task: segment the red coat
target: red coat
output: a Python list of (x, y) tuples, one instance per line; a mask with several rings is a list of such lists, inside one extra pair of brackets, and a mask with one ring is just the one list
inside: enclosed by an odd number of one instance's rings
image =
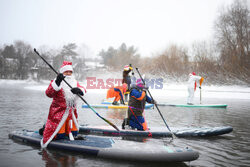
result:
[[(41, 141), (41, 145), (43, 148), (47, 146), (53, 139), (61, 128), (64, 123), (68, 117), (69, 118), (72, 119), (75, 124), (79, 130), (77, 120), (78, 116), (75, 104), (70, 106), (66, 101), (65, 94), (63, 88), (61, 87), (62, 83), (59, 88), (53, 80), (52, 80), (46, 91), (46, 95), (51, 98), (53, 98), (52, 104), (51, 104), (49, 112), (48, 117), (43, 135), (43, 139)], [(84, 87), (80, 86), (78, 82), (76, 81), (75, 85), (71, 85), (72, 87), (76, 87), (76, 86), (86, 93), (86, 91)], [(72, 97), (76, 96), (78, 95), (74, 95)]]

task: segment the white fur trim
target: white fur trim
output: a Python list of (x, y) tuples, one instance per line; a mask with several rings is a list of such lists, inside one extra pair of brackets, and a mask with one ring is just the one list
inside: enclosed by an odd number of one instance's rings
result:
[(86, 92), (86, 88), (85, 90), (83, 87), (77, 87), (80, 88), (80, 91), (81, 89), (85, 96)]
[(61, 68), (60, 69), (60, 73), (62, 73), (66, 71), (72, 71), (73, 73), (73, 69), (72, 65), (66, 65)]
[(69, 138), (72, 142), (74, 139), (74, 138), (71, 132), (69, 134)]
[[(72, 132), (69, 133), (69, 138), (70, 140), (74, 140), (74, 138), (72, 134)], [(70, 129), (72, 129), (73, 125), (72, 120), (68, 121), (70, 122)]]
[(58, 86), (55, 82), (56, 79), (54, 79), (52, 83), (53, 84), (51, 84), (55, 91), (58, 91), (62, 88), (61, 83), (59, 87)]
[[(72, 111), (72, 117), (74, 122), (77, 129), (78, 132), (79, 130), (79, 125), (77, 121), (76, 117), (74, 113), (74, 111)], [(73, 108), (73, 110), (74, 110), (74, 109)]]
[(85, 95), (87, 92), (87, 91), (85, 87), (79, 84), (79, 82), (77, 82), (77, 87), (81, 89)]
[(129, 67), (125, 67), (124, 70), (125, 71), (129, 71), (130, 68)]
[(43, 143), (43, 138), (41, 139), (41, 143), (40, 143), (42, 148), (46, 148), (48, 144), (49, 144), (59, 131), (65, 122), (69, 114), (70, 107), (69, 109), (68, 106), (61, 120), (53, 134), (51, 136), (49, 140), (44, 144)]

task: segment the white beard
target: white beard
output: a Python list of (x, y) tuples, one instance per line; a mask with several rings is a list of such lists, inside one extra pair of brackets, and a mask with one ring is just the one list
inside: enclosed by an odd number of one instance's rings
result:
[[(63, 89), (66, 102), (67, 106), (69, 107), (73, 107), (77, 104), (74, 103), (76, 103), (77, 95), (76, 95), (71, 92), (71, 88), (64, 82), (60, 83), (62, 84), (62, 89)], [(66, 76), (65, 79), (66, 82), (73, 87), (77, 87), (77, 82), (74, 77), (75, 76)]]

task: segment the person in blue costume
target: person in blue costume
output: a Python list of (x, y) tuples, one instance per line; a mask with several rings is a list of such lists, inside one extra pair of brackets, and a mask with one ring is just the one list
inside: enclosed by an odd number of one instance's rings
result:
[(135, 86), (133, 84), (130, 90), (130, 96), (128, 106), (128, 116), (127, 120), (125, 117), (123, 124), (122, 125), (122, 129), (125, 129), (125, 125), (129, 125), (132, 129), (142, 130), (143, 131), (148, 130), (147, 124), (143, 114), (145, 107), (146, 102), (154, 104), (156, 103), (147, 95), (147, 88), (143, 83), (141, 79), (138, 79)]

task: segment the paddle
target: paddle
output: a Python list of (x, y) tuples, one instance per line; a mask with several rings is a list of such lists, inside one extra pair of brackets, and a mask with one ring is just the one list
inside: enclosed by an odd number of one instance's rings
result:
[(134, 77), (134, 73), (132, 65), (133, 64), (129, 64), (130, 67), (132, 67), (132, 74)]
[(201, 86), (199, 87), (200, 89), (200, 105), (202, 100), (201, 91)]
[[(172, 135), (172, 138), (177, 138), (172, 132), (166, 122), (162, 114), (159, 109), (157, 104), (155, 104), (155, 106), (157, 109), (163, 121), (168, 129)], [(138, 68), (136, 68), (137, 71), (144, 85), (146, 85), (146, 84), (140, 73)], [(154, 100), (149, 90), (147, 89), (148, 92), (152, 100)]]
[(200, 105), (202, 102), (202, 97), (201, 94), (202, 96), (201, 92), (202, 94), (201, 87), (202, 83), (204, 79), (202, 76), (199, 83), (200, 95)]
[[(113, 127), (118, 131), (120, 131), (114, 124), (109, 121), (98, 114), (88, 103), (81, 95), (77, 94), (80, 99), (85, 102), (88, 106), (95, 114), (106, 122)], [(39, 54), (35, 48), (34, 47), (34, 52), (47, 64), (58, 76), (58, 73), (45, 59)], [(63, 80), (72, 90), (72, 86), (64, 79)]]

